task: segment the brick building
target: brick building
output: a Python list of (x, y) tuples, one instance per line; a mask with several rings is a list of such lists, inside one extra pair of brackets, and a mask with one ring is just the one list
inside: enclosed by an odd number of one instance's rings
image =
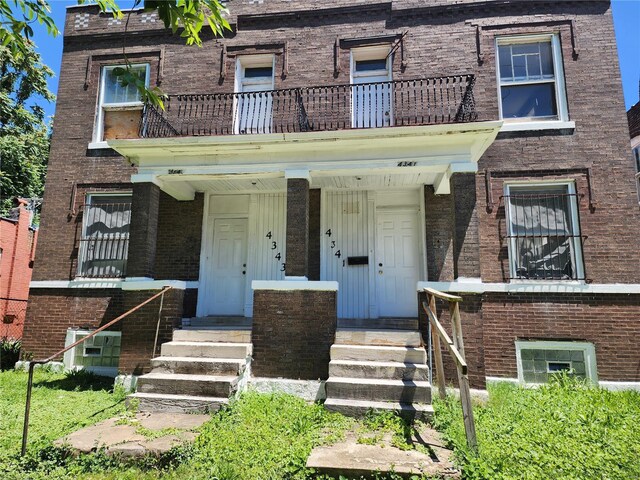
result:
[(38, 230), (31, 225), (32, 217), (32, 212), (27, 209), (28, 201), (18, 198), (16, 207), (12, 211), (10, 217), (0, 217), (0, 339), (21, 339), (26, 313), (29, 292), (29, 285), (31, 280)]
[(640, 205), (640, 101), (627, 111), (627, 116), (631, 141), (631, 145), (632, 151), (636, 174), (638, 193), (638, 201)]
[(166, 33), (154, 13), (131, 11), (128, 24), (127, 55), (139, 77), (170, 95), (164, 111), (142, 105), (134, 88), (119, 85), (112, 68), (122, 63), (123, 24), (89, 6), (68, 8), (56, 117), (42, 219), (43, 236), (37, 254), (23, 350), (42, 357), (63, 346), (69, 328), (94, 328), (171, 284), (159, 319), (157, 301), (121, 322), (120, 372), (139, 374), (149, 370), (157, 327), (160, 343), (170, 340), (174, 327), (244, 322), (253, 351), (251, 372), (255, 378), (327, 379), (340, 325), (379, 331), (419, 316), (419, 291), (428, 286), (463, 296), (462, 319), (472, 385), (483, 387), (488, 377), (543, 383), (551, 372), (567, 369), (605, 385), (640, 386), (640, 355), (634, 341), (640, 334), (640, 216), (629, 157), (627, 130), (610, 5), (607, 1), (432, 0), (343, 1), (309, 2), (232, 0), (228, 3), (233, 30), (223, 38), (205, 37), (203, 48), (192, 48)]

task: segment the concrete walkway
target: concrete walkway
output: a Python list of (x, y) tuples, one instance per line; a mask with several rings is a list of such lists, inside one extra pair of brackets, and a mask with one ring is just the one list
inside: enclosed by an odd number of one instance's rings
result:
[(138, 413), (134, 416), (128, 417), (124, 416), (112, 418), (74, 432), (54, 442), (55, 446), (66, 446), (79, 453), (91, 453), (103, 448), (107, 454), (118, 454), (126, 456), (142, 456), (147, 454), (158, 455), (167, 451), (173, 447), (186, 442), (192, 442), (197, 435), (196, 429), (211, 418), (209, 415), (150, 413)]
[(375, 473), (389, 473), (393, 472), (407, 478), (413, 475), (433, 476), (439, 478), (460, 478), (460, 472), (456, 470), (450, 460), (452, 452), (445, 447), (436, 431), (422, 425), (414, 434), (412, 440), (416, 444), (422, 445), (428, 453), (423, 453), (417, 450), (401, 450), (391, 445), (390, 438), (386, 437), (375, 445), (358, 444), (356, 433), (347, 434), (345, 441), (328, 446), (316, 447), (312, 452), (307, 462), (307, 467), (335, 476), (342, 475), (352, 478), (361, 476), (368, 477)]

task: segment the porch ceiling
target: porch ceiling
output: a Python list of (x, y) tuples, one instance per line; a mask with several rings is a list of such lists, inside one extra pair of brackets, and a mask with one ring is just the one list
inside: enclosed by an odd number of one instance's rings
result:
[(190, 200), (197, 191), (239, 191), (284, 190), (284, 173), (293, 170), (308, 170), (312, 187), (344, 189), (396, 187), (425, 184), (434, 184), (437, 193), (449, 194), (448, 179), (453, 172), (476, 172), (478, 159), (495, 139), (501, 126), (501, 121), (471, 123), (281, 134), (152, 139), (110, 140), (108, 144), (138, 167), (138, 173), (132, 176), (132, 182), (153, 182), (166, 192), (180, 200)]

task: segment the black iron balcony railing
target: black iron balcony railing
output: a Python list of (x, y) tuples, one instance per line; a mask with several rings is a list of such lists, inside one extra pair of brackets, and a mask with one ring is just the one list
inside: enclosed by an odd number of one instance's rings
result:
[(140, 128), (140, 136), (146, 138), (281, 133), (337, 130), (357, 128), (366, 128), (470, 122), (477, 120), (473, 90), (475, 75), (452, 76), (345, 85), (335, 85), (240, 93), (168, 95), (164, 112), (150, 105), (145, 106)]

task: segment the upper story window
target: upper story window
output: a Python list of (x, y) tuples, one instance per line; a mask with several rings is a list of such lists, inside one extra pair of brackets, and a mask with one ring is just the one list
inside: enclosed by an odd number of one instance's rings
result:
[(639, 145), (633, 149), (636, 171), (638, 173), (640, 173), (640, 145)]
[(236, 91), (234, 123), (234, 130), (236, 134), (246, 134), (272, 133), (273, 108), (274, 70), (274, 55), (258, 55), (256, 56), (242, 56), (238, 58), (236, 70)]
[(578, 207), (574, 183), (551, 183), (549, 184), (515, 184), (505, 186), (507, 211), (509, 260), (510, 266), (510, 278), (515, 279), (548, 280), (584, 280), (584, 274)]
[(120, 277), (125, 276), (128, 253), (129, 231), (131, 216), (131, 194), (111, 193), (109, 194), (91, 194), (87, 196), (87, 200), (83, 212), (83, 223), (80, 243), (78, 265), (78, 276), (94, 278), (103, 277)]
[(391, 58), (389, 54), (390, 49), (388, 45), (356, 48), (351, 51), (351, 81), (353, 85), (351, 98), (352, 106), (352, 128), (365, 128), (389, 126), (393, 124), (392, 100), (392, 87)]
[[(122, 79), (114, 74), (114, 69), (123, 66), (102, 66), (97, 118), (94, 138), (94, 142), (101, 142), (109, 139), (122, 138), (138, 138), (139, 123), (143, 105), (140, 93), (134, 84), (124, 85)], [(149, 86), (149, 64), (137, 64), (131, 66), (131, 72)]]
[(534, 36), (504, 37), (497, 39), (498, 78), (500, 118), (506, 121), (568, 121), (562, 63), (562, 58), (559, 41), (556, 35), (536, 35)]

